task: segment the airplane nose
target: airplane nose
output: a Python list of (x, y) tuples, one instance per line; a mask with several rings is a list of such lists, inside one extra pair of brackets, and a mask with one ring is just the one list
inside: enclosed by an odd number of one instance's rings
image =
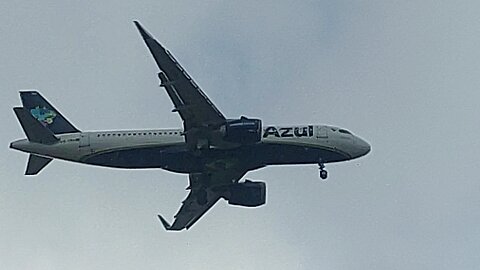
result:
[(355, 150), (353, 154), (354, 159), (355, 158), (363, 156), (367, 154), (371, 151), (371, 146), (364, 140), (358, 137), (355, 137), (354, 141), (355, 143)]

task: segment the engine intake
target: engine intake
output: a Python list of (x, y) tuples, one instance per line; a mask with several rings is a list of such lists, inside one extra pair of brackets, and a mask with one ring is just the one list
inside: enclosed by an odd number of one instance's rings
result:
[(255, 207), (260, 206), (266, 203), (266, 184), (263, 182), (256, 182), (247, 180), (243, 183), (232, 184), (230, 188), (230, 196), (231, 197), (227, 198), (229, 204), (234, 205), (249, 207)]
[(245, 144), (253, 144), (261, 140), (262, 126), (261, 120), (257, 119), (251, 119), (244, 117), (239, 118), (241, 119), (229, 119), (223, 127), (224, 136), (224, 140), (231, 142)]

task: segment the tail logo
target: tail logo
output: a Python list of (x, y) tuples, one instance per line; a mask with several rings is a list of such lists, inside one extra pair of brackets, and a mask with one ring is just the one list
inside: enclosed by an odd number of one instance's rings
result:
[(31, 114), (39, 121), (45, 126), (53, 123), (54, 119), (57, 115), (54, 111), (50, 110), (45, 107), (41, 108), (38, 106), (33, 109), (30, 110)]

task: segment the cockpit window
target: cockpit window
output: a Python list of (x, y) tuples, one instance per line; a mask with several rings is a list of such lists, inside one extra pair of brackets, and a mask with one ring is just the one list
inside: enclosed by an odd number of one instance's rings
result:
[(349, 134), (351, 135), (351, 132), (347, 131), (349, 130), (339, 129), (339, 131), (340, 133)]

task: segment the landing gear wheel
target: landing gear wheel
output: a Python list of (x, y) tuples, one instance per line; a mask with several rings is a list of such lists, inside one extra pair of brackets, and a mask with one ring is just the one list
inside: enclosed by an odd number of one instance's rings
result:
[(328, 172), (325, 170), (325, 166), (321, 159), (320, 158), (318, 163), (320, 172), (320, 177), (322, 180), (326, 180), (328, 176)]
[(321, 171), (320, 169), (320, 178), (323, 180), (327, 179), (328, 175), (328, 172), (327, 171), (322, 169)]

